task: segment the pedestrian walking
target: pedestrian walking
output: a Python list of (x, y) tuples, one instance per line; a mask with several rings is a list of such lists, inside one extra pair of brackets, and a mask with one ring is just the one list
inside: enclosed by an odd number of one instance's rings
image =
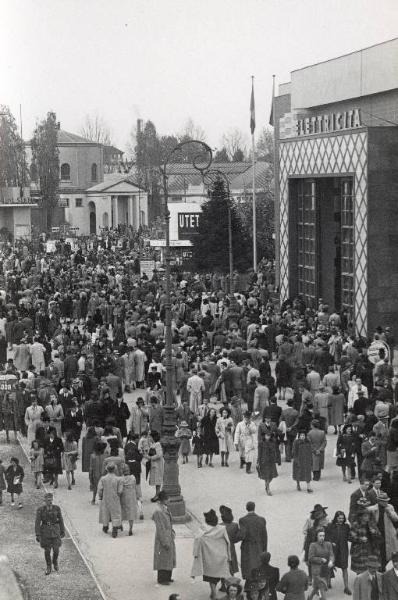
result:
[(99, 521), (102, 525), (102, 529), (104, 533), (108, 533), (110, 521), (112, 524), (112, 537), (116, 538), (121, 527), (121, 506), (120, 499), (123, 489), (123, 480), (115, 474), (115, 463), (107, 463), (107, 474), (101, 477), (98, 483), (98, 496), (100, 500)]
[(260, 554), (267, 551), (268, 538), (266, 524), (266, 520), (255, 513), (255, 503), (250, 501), (246, 505), (247, 514), (239, 520), (239, 527), (242, 539), (241, 548), (241, 571), (243, 580), (250, 580), (251, 574), (253, 569), (259, 568), (260, 564)]
[(188, 463), (188, 459), (191, 449), (190, 441), (192, 437), (192, 433), (186, 421), (181, 421), (181, 422), (177, 430), (175, 436), (181, 441), (179, 451), (182, 456), (183, 464)]
[(122, 492), (120, 497), (121, 509), (121, 517), (122, 521), (128, 521), (129, 527), (128, 535), (133, 536), (133, 527), (134, 523), (137, 519), (138, 512), (136, 482), (135, 476), (131, 474), (129, 466), (125, 465), (123, 469), (123, 475), (122, 479), (123, 485)]
[(172, 577), (172, 572), (176, 565), (175, 533), (172, 524), (172, 518), (167, 506), (168, 500), (168, 494), (163, 490), (158, 492), (157, 501), (157, 505), (152, 517), (156, 528), (155, 532), (154, 553), (153, 569), (157, 572), (157, 582), (161, 585), (168, 585), (173, 582)]
[(98, 488), (98, 484), (103, 474), (104, 462), (105, 457), (104, 455), (104, 451), (106, 447), (106, 444), (97, 439), (94, 445), (93, 451), (90, 456), (89, 473), (90, 491), (92, 491), (92, 497), (91, 504), (95, 505), (96, 501), (96, 497)]
[(35, 484), (37, 489), (41, 488), (42, 482), (44, 463), (44, 451), (37, 440), (33, 440), (31, 447), (29, 451), (29, 458), (31, 466), (31, 470), (34, 476)]
[(148, 458), (150, 466), (149, 479), (149, 486), (155, 486), (155, 496), (151, 500), (152, 502), (156, 502), (163, 482), (164, 468), (164, 463), (163, 450), (160, 441), (160, 434), (155, 430), (152, 434), (152, 438), (153, 442), (148, 453)]
[(193, 434), (192, 441), (193, 450), (193, 454), (197, 456), (197, 467), (201, 469), (202, 465), (204, 449), (204, 444), (201, 424), (198, 423), (196, 430)]
[(332, 522), (327, 525), (325, 529), (326, 536), (325, 537), (326, 541), (330, 541), (332, 544), (335, 558), (334, 565), (336, 568), (340, 568), (342, 571), (344, 587), (344, 594), (351, 595), (351, 591), (348, 582), (348, 569), (349, 547), (348, 545), (350, 533), (350, 526), (347, 522), (346, 517), (343, 511), (337, 511), (334, 516)]
[(3, 502), (3, 491), (6, 490), (6, 480), (5, 475), (6, 471), (1, 459), (0, 460), (0, 506), (2, 506)]
[(10, 464), (6, 470), (5, 475), (7, 483), (7, 491), (11, 496), (11, 506), (15, 506), (15, 496), (17, 496), (18, 509), (22, 509), (22, 503), (20, 497), (22, 493), (23, 489), (24, 471), (22, 467), (19, 463), (19, 459), (13, 456), (10, 460)]
[(306, 573), (302, 570), (298, 568), (300, 563), (299, 558), (295, 555), (289, 555), (287, 563), (290, 569), (289, 572), (285, 573), (282, 577), (280, 581), (276, 586), (276, 590), (284, 595), (284, 600), (305, 600), (305, 593), (308, 588), (308, 578)]
[(257, 429), (255, 424), (251, 420), (251, 413), (247, 411), (244, 414), (243, 420), (236, 426), (234, 437), (235, 448), (239, 452), (240, 460), (240, 468), (242, 469), (246, 464), (246, 473), (251, 474), (251, 466), (254, 460), (256, 445), (256, 437)]
[(358, 575), (357, 576), (354, 581), (353, 596), (353, 600), (385, 600), (385, 597), (383, 587), (384, 580), (381, 572), (379, 572), (380, 566), (377, 556), (369, 555), (366, 560), (366, 570)]
[(316, 594), (320, 600), (325, 600), (326, 596), (326, 592), (329, 586), (330, 578), (330, 572), (334, 565), (334, 555), (332, 543), (325, 540), (325, 528), (318, 528), (316, 535), (316, 540), (310, 544), (308, 558), (309, 564), (311, 565), (312, 583), (312, 590), (307, 600), (311, 600)]
[(270, 485), (271, 481), (278, 476), (276, 465), (278, 459), (274, 440), (272, 439), (272, 435), (270, 431), (265, 431), (262, 436), (262, 438), (259, 442), (258, 447), (257, 470), (259, 478), (265, 481), (265, 488), (267, 495), (271, 496)]
[(217, 419), (216, 426), (216, 431), (219, 441), (219, 448), (221, 456), (221, 467), (230, 467), (228, 462), (230, 454), (234, 449), (234, 440), (233, 435), (234, 429), (234, 425), (229, 408), (226, 407), (221, 409), (221, 416)]
[(292, 472), (293, 478), (296, 482), (297, 491), (301, 491), (300, 481), (305, 481), (307, 485), (307, 492), (312, 493), (313, 491), (311, 487), (312, 469), (312, 459), (313, 457), (311, 443), (308, 439), (306, 431), (299, 431), (297, 439), (293, 442), (293, 468)]
[(213, 600), (216, 598), (216, 587), (220, 580), (228, 578), (232, 574), (230, 567), (231, 559), (230, 544), (228, 535), (226, 529), (218, 524), (218, 518), (214, 510), (210, 509), (204, 516), (207, 527), (205, 531), (195, 538), (194, 542), (193, 553), (194, 559), (190, 577), (202, 576), (204, 581), (209, 583), (210, 587), (210, 598)]
[(66, 474), (67, 481), (68, 487), (68, 491), (72, 489), (71, 485), (75, 485), (75, 478), (74, 474), (76, 469), (76, 464), (78, 457), (78, 446), (74, 436), (73, 432), (70, 431), (66, 433), (65, 438), (63, 457), (64, 463), (64, 467)]
[(45, 493), (45, 505), (38, 508), (36, 513), (35, 528), (36, 540), (44, 550), (45, 559), (47, 568), (44, 574), (48, 575), (51, 573), (53, 565), (55, 571), (59, 570), (58, 560), (59, 558), (59, 550), (62, 544), (62, 540), (65, 536), (65, 528), (61, 510), (59, 506), (53, 504), (53, 493)]
[(311, 424), (311, 429), (307, 435), (307, 439), (310, 441), (312, 453), (312, 468), (314, 481), (319, 481), (321, 477), (321, 472), (324, 468), (325, 456), (325, 450), (327, 442), (325, 431), (321, 430), (320, 423), (317, 419), (314, 419)]

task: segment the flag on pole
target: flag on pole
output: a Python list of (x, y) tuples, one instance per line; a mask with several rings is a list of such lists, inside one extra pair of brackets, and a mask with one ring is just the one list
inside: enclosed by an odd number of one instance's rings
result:
[(272, 97), (271, 109), (269, 123), (270, 126), (274, 126), (274, 109), (275, 89), (275, 75), (273, 75)]
[(250, 125), (251, 133), (253, 136), (255, 129), (256, 124), (255, 121), (255, 110), (254, 89), (254, 77), (252, 77), (252, 87), (250, 105)]

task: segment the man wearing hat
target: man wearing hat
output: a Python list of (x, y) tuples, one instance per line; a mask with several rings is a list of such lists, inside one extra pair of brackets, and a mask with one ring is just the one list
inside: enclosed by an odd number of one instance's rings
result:
[(381, 565), (381, 569), (383, 572), (393, 553), (398, 552), (398, 542), (396, 528), (398, 525), (398, 515), (394, 509), (387, 494), (382, 490), (377, 497), (378, 510), (376, 512), (376, 516), (377, 524), (382, 535), (382, 540), (380, 545)]
[(377, 556), (369, 555), (367, 561), (367, 570), (357, 576), (354, 581), (353, 600), (385, 600), (382, 575), (378, 570), (381, 567)]
[(348, 519), (351, 524), (356, 520), (360, 508), (358, 504), (359, 500), (368, 500), (368, 506), (372, 505), (376, 505), (376, 494), (373, 488), (370, 488), (370, 481), (366, 478), (361, 479), (359, 488), (352, 493), (350, 497), (350, 502)]
[(143, 397), (138, 397), (136, 401), (136, 406), (131, 409), (131, 417), (130, 430), (134, 433), (140, 436), (144, 432), (148, 431), (148, 421), (149, 417), (148, 414), (148, 410), (144, 408), (145, 404)]
[(396, 600), (398, 597), (398, 552), (394, 552), (391, 557), (392, 564), (392, 568), (386, 572), (383, 576), (383, 586), (384, 600)]
[(173, 582), (172, 577), (172, 572), (176, 565), (175, 533), (173, 527), (171, 514), (167, 506), (168, 494), (162, 489), (157, 496), (157, 505), (152, 517), (156, 528), (154, 550), (154, 557), (153, 568), (157, 573), (157, 580), (159, 585), (168, 585)]
[[(50, 574), (53, 566), (55, 571), (58, 571), (58, 563), (59, 549), (62, 543), (62, 539), (65, 535), (65, 529), (61, 510), (59, 506), (53, 504), (53, 493), (45, 493), (45, 505), (37, 509), (36, 516), (35, 527), (36, 539), (44, 550), (45, 557), (47, 568), (45, 572), (46, 576)], [(51, 550), (53, 551), (51, 559)]]

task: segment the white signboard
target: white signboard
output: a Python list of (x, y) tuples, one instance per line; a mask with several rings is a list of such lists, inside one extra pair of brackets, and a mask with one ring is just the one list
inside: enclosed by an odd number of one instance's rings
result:
[(56, 252), (56, 241), (54, 240), (48, 240), (46, 243), (46, 253), (52, 253)]
[(385, 351), (385, 355), (389, 360), (390, 356), (390, 351), (389, 347), (386, 343), (381, 340), (375, 340), (369, 347), (367, 352), (369, 361), (375, 364), (381, 360), (379, 350), (383, 349)]
[(145, 274), (148, 278), (150, 281), (153, 277), (153, 271), (155, 268), (155, 261), (153, 260), (140, 260), (140, 269), (141, 277)]

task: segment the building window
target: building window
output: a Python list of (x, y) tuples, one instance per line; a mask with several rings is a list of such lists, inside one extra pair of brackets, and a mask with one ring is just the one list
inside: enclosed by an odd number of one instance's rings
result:
[(93, 163), (91, 167), (91, 179), (93, 182), (97, 181), (97, 164), (95, 163)]
[(69, 198), (60, 198), (58, 202), (58, 206), (64, 208), (69, 208)]
[(61, 180), (64, 181), (69, 181), (70, 179), (70, 165), (67, 163), (63, 163), (61, 166)]
[(77, 208), (81, 208), (83, 205), (83, 199), (81, 198), (76, 198), (75, 201), (75, 207)]

